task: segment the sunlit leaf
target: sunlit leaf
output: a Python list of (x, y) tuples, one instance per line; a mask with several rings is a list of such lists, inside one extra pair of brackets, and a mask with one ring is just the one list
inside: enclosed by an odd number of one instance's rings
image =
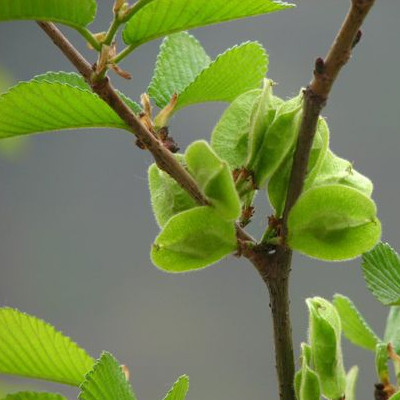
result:
[(96, 0), (48, 0), (44, 1), (36, 0), (0, 0), (0, 21), (15, 20), (38, 20), (58, 22), (74, 27), (84, 27), (92, 22), (96, 13)]
[[(38, 82), (43, 82), (58, 83), (67, 84), (76, 88), (92, 92), (90, 87), (81, 75), (75, 73), (55, 72), (47, 72), (47, 73), (33, 77), (33, 81)], [(141, 112), (141, 108), (138, 104), (122, 93), (116, 89), (116, 91), (126, 104), (131, 108), (133, 112), (137, 114)]]
[(400, 258), (396, 251), (387, 243), (379, 243), (376, 247), (367, 253), (363, 254), (363, 259), (362, 266), (363, 274), (369, 289), (378, 300), (385, 305), (400, 305)]
[(179, 214), (171, 218), (165, 226), (163, 230), (155, 240), (151, 253), (151, 257), (154, 264), (161, 269), (170, 272), (176, 273), (199, 269), (206, 267), (218, 261), (236, 249), (236, 237), (234, 223), (221, 219), (215, 211), (209, 207), (197, 207)]
[(174, 94), (180, 94), (189, 84), (193, 82), (197, 75), (210, 64), (211, 60), (197, 39), (186, 32), (182, 32), (168, 36), (165, 38), (161, 46), (152, 80), (149, 86), (148, 91), (150, 97), (154, 99), (158, 107), (163, 108), (168, 104)]
[(188, 376), (184, 375), (182, 375), (174, 384), (170, 390), (166, 395), (163, 400), (185, 400), (189, 387), (189, 380)]
[(136, 400), (136, 398), (119, 363), (110, 353), (104, 352), (94, 365), (92, 370), (86, 375), (85, 380), (80, 387), (81, 391), (78, 397), (79, 400)]
[(376, 214), (376, 207), (373, 201), (356, 189), (341, 185), (329, 185), (313, 188), (303, 193), (289, 214), (288, 223), (289, 234), (288, 241), (290, 247), (309, 256), (325, 260), (336, 261), (354, 258), (371, 249), (379, 240), (381, 232), (381, 226)]
[(37, 318), (10, 308), (0, 308), (0, 373), (43, 379), (78, 386), (82, 383), (84, 376), (92, 367), (94, 360), (82, 349), (60, 332), (56, 331), (51, 325)]
[(263, 79), (267, 71), (268, 63), (267, 55), (263, 47), (258, 42), (247, 42), (240, 45), (233, 47), (217, 57), (209, 66), (202, 70), (192, 82), (179, 95), (175, 111), (190, 105), (203, 102), (217, 101), (230, 102), (244, 92), (260, 87)]
[(294, 6), (289, 4), (270, 0), (252, 0), (251, 2), (239, 0), (215, 0), (211, 1), (207, 0), (192, 0), (189, 2), (186, 0), (155, 0), (151, 1), (141, 0), (146, 5), (137, 7), (137, 11), (128, 22), (123, 32), (123, 38), (125, 42), (136, 47), (146, 42), (171, 33), (236, 19), (269, 13), (285, 9)]
[(347, 339), (356, 345), (372, 351), (374, 352), (377, 344), (380, 340), (364, 319), (353, 303), (348, 297), (338, 294), (337, 293), (334, 297), (333, 303), (337, 310), (340, 316), (343, 332)]
[[(22, 82), (0, 96), (0, 139), (42, 132), (67, 129), (100, 127), (130, 129), (108, 105), (89, 89), (88, 85), (77, 74), (59, 73), (49, 73), (35, 78), (29, 82)], [(136, 109), (137, 105), (125, 97), (124, 98), (128, 105)]]
[(18, 393), (13, 393), (9, 394), (3, 398), (1, 399), (4, 400), (68, 400), (63, 396), (59, 394), (54, 393), (40, 392), (16, 392)]
[[(27, 150), (29, 147), (29, 142), (28, 138), (15, 137), (17, 138), (9, 138), (8, 140), (4, 140), (0, 141), (0, 157), (4, 158), (11, 161), (18, 161), (21, 157), (25, 155)], [(7, 90), (11, 85), (12, 79), (8, 72), (0, 68), (0, 94)]]

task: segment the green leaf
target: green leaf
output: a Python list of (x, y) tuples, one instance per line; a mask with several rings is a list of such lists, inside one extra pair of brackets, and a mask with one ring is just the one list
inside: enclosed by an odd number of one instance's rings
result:
[[(156, 164), (152, 164), (149, 169), (148, 173), (150, 194), (153, 211), (158, 224), (162, 227), (166, 224), (171, 217), (183, 211), (196, 207), (197, 205), (196, 201), (172, 178), (166, 173), (159, 169)], [(179, 158), (182, 164), (185, 158), (181, 156)]]
[(40, 392), (16, 392), (18, 393), (13, 393), (9, 394), (1, 400), (67, 400), (65, 397), (59, 394), (54, 393)]
[(375, 366), (378, 378), (382, 383), (388, 383), (390, 379), (390, 373), (388, 363), (389, 358), (388, 351), (388, 343), (378, 343), (375, 350)]
[(37, 20), (57, 22), (74, 27), (84, 27), (92, 22), (96, 13), (96, 0), (48, 0), (44, 1), (32, 0), (0, 0), (0, 21), (19, 20)]
[(251, 2), (239, 0), (231, 0), (228, 2), (224, 0), (192, 0), (188, 3), (187, 0), (155, 0), (148, 2), (142, 7), (138, 7), (136, 12), (128, 22), (123, 32), (123, 38), (126, 43), (136, 47), (148, 41), (176, 32), (236, 19), (269, 13), (295, 6), (277, 1), (265, 0), (252, 0)]
[(189, 84), (193, 82), (197, 75), (210, 64), (211, 60), (197, 39), (186, 32), (182, 32), (168, 36), (165, 38), (161, 46), (152, 80), (149, 86), (148, 91), (150, 97), (154, 99), (158, 107), (163, 108), (169, 103), (174, 94), (180, 94)]
[(60, 332), (56, 331), (51, 325), (37, 318), (10, 308), (0, 308), (0, 373), (43, 379), (72, 385), (79, 386), (88, 370), (92, 367), (94, 360), (81, 348)]
[(35, 82), (39, 82), (58, 83), (67, 84), (76, 88), (79, 88), (83, 90), (91, 91), (90, 87), (81, 75), (75, 73), (57, 72), (49, 71), (49, 72), (36, 76), (31, 80)]
[(303, 193), (289, 214), (288, 223), (289, 236), (288, 241), (290, 247), (309, 256), (328, 261), (336, 261), (354, 258), (373, 247), (380, 238), (381, 226), (376, 214), (376, 207), (374, 202), (356, 189), (341, 185), (330, 185), (313, 188)]
[[(55, 72), (47, 72), (47, 73), (34, 77), (33, 81), (41, 82), (46, 81), (46, 82), (67, 84), (74, 87), (91, 92), (93, 91), (81, 75), (75, 73)], [(140, 106), (124, 94), (118, 90), (115, 90), (118, 94), (123, 100), (132, 110), (134, 113), (139, 114), (142, 110)]]
[(389, 398), (391, 400), (400, 400), (400, 391), (398, 391)]
[(335, 293), (333, 303), (340, 316), (343, 332), (347, 339), (356, 345), (374, 352), (377, 344), (380, 340), (364, 319), (351, 300), (348, 297)]
[[(103, 127), (112, 128), (129, 129), (114, 111), (102, 100), (96, 94), (92, 93), (86, 83), (77, 74), (55, 73), (49, 73), (35, 78), (29, 82), (21, 82), (0, 96), (0, 139), (42, 132), (65, 129)], [(130, 106), (134, 107), (133, 102), (124, 98)]]
[(400, 305), (400, 260), (399, 256), (393, 248), (388, 243), (379, 243), (376, 247), (367, 253), (363, 254), (362, 261), (362, 267), (364, 278), (370, 291), (379, 301), (385, 305)]
[(191, 174), (195, 179), (204, 193), (211, 202), (222, 218), (229, 220), (235, 220), (241, 215), (241, 206), (240, 201), (231, 172), (227, 164), (218, 157), (206, 141), (195, 141), (187, 149), (185, 156), (188, 169)]
[(272, 123), (268, 128), (264, 135), (262, 143), (256, 150), (258, 150), (257, 154), (253, 157), (253, 161), (249, 163), (248, 168), (254, 172), (256, 182), (258, 187), (262, 187), (265, 182), (275, 171), (293, 146), (298, 135), (299, 125), (301, 121), (302, 109), (302, 104), (303, 94), (300, 95), (284, 103), (277, 111), (274, 119)]
[[(282, 216), (284, 209), (286, 200), (288, 184), (293, 163), (293, 157), (295, 148), (293, 146), (289, 153), (277, 169), (273, 174), (268, 184), (268, 194), (269, 200), (278, 217)], [(329, 129), (325, 120), (321, 116), (318, 122), (316, 134), (313, 143), (308, 164), (307, 173), (304, 185), (307, 189), (312, 186), (320, 170), (329, 146)]]
[(213, 131), (211, 137), (211, 144), (216, 153), (227, 162), (232, 170), (244, 166), (248, 155), (248, 147), (250, 127), (250, 118), (253, 108), (261, 93), (261, 89), (254, 89), (243, 94), (236, 98), (225, 111)]
[(163, 400), (185, 400), (189, 387), (189, 380), (188, 376), (184, 375), (182, 375), (174, 384), (170, 390), (166, 395)]
[(356, 171), (353, 167), (352, 163), (335, 155), (332, 151), (328, 150), (321, 167), (315, 180), (307, 185), (306, 189), (312, 186), (317, 186), (335, 184), (339, 184), (354, 188), (360, 191), (370, 198), (373, 190), (373, 184), (369, 179)]
[(349, 371), (347, 374), (346, 378), (346, 382), (345, 399), (348, 400), (356, 400), (356, 385), (358, 377), (359, 370), (358, 366), (353, 366)]
[(400, 354), (400, 307), (396, 306), (391, 306), (387, 319), (386, 324), (384, 336), (384, 341), (392, 344), (394, 349), (397, 354)]
[(179, 95), (177, 104), (174, 110), (175, 112), (182, 108), (197, 103), (215, 101), (231, 102), (242, 93), (260, 87), (263, 79), (267, 71), (268, 63), (268, 57), (263, 47), (258, 42), (247, 42), (237, 46), (233, 47), (217, 57), (211, 64), (200, 72), (192, 83), (189, 84)]
[[(28, 142), (27, 138), (9, 138), (8, 140), (4, 140), (0, 141), (0, 157), (12, 161), (18, 160), (19, 159), (26, 154), (26, 151), (28, 147)], [(12, 79), (5, 71), (0, 68), (0, 94), (10, 86)]]
[(338, 399), (342, 398), (345, 391), (346, 381), (346, 377), (343, 364), (341, 345), (341, 327), (340, 318), (334, 306), (326, 300), (320, 297), (314, 297), (306, 300), (310, 315), (309, 332), (309, 341), (311, 349), (312, 359), (312, 364), (320, 380), (322, 394), (329, 399)]
[(79, 400), (137, 400), (126, 377), (119, 363), (110, 353), (104, 352), (96, 363), (91, 371), (86, 375), (85, 380), (80, 387), (81, 391), (78, 397)]
[(176, 273), (199, 269), (206, 267), (216, 262), (237, 249), (235, 228), (233, 223), (221, 219), (215, 211), (209, 207), (198, 207), (193, 209), (183, 212), (171, 218), (165, 226), (163, 230), (155, 240), (151, 253), (151, 258), (154, 264), (161, 269), (170, 272)]

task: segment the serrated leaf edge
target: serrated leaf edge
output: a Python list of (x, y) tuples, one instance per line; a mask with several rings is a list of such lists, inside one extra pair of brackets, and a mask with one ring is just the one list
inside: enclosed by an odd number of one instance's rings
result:
[(65, 396), (59, 393), (50, 392), (42, 391), (18, 391), (20, 392), (15, 392), (6, 394), (5, 396), (0, 399), (3, 400), (9, 400), (14, 398), (17, 396), (22, 396), (26, 395), (31, 396), (36, 396), (34, 395), (41, 397), (42, 395), (46, 396), (57, 397), (61, 400), (61, 399), (66, 400)]
[[(183, 380), (187, 382), (188, 389), (187, 389), (186, 393), (189, 389), (189, 376), (185, 374), (183, 374), (176, 380), (170, 389), (165, 395), (163, 398), (163, 400), (167, 400), (168, 398), (173, 392), (176, 386)], [(185, 398), (186, 396), (186, 394), (185, 393)]]
[[(189, 103), (183, 106), (179, 105), (179, 98), (184, 95), (186, 91), (200, 79), (208, 70), (212, 68), (216, 65), (221, 62), (221, 60), (229, 53), (245, 47), (250, 45), (257, 45), (259, 49), (261, 49), (263, 53), (263, 57), (267, 70), (268, 66), (269, 59), (268, 55), (265, 49), (262, 44), (258, 41), (247, 41), (229, 48), (222, 53), (217, 56), (214, 61), (213, 61), (197, 75), (195, 79), (182, 90), (178, 98), (178, 102), (175, 112), (184, 107), (193, 104)], [(248, 91), (253, 90), (249, 89)], [(262, 80), (261, 78), (260, 84)]]
[(9, 18), (0, 20), (1, 21), (27, 21), (32, 20), (45, 21), (49, 21), (63, 24), (70, 27), (75, 29), (77, 28), (81, 28), (85, 27), (89, 25), (93, 22), (96, 17), (97, 11), (97, 3), (95, 0), (91, 0), (89, 12), (91, 12), (92, 16), (90, 20), (86, 24), (82, 25), (71, 21), (67, 19), (59, 18), (54, 18), (37, 15), (33, 15), (28, 17), (14, 18)]
[[(162, 55), (168, 45), (167, 41), (171, 35), (179, 33), (186, 33), (190, 39), (192, 39), (198, 44), (203, 47), (200, 41), (193, 35), (186, 31), (180, 31), (167, 35), (162, 42), (159, 49), (159, 53), (158, 53), (152, 78), (147, 90), (148, 93), (151, 98), (155, 99), (154, 93), (156, 92), (159, 94), (160, 92), (154, 88), (153, 83), (154, 85), (154, 77), (156, 76), (161, 64), (162, 60)], [(203, 70), (207, 68), (214, 62), (210, 60), (208, 66), (204, 67), (195, 78), (195, 79), (183, 88), (180, 93), (176, 93), (179, 95), (189, 86), (192, 84), (197, 77)], [(149, 1), (151, 2), (155, 0), (151, 0)]]
[[(167, 35), (183, 31), (184, 30), (189, 30), (203, 27), (208, 26), (217, 25), (221, 23), (229, 22), (268, 14), (274, 12), (283, 11), (283, 10), (296, 7), (296, 4), (286, 2), (279, 0), (272, 0), (272, 2), (279, 6), (281, 6), (284, 8), (277, 9), (270, 12), (262, 12), (246, 16), (241, 16), (234, 18), (230, 18), (213, 22), (208, 23), (204, 25), (198, 24), (186, 26), (182, 29), (183, 28), (178, 28), (168, 31)], [(131, 42), (127, 40), (127, 28), (125, 28), (122, 33), (123, 42), (135, 48), (136, 48), (147, 42), (151, 41), (160, 37), (167, 36), (162, 34), (156, 33), (141, 40)], [(136, 13), (131, 16), (128, 22), (140, 11), (141, 11), (150, 5), (154, 0), (150, 0), (148, 3), (138, 9)]]
[[(375, 333), (366, 321), (362, 315), (351, 300), (351, 299), (346, 296), (337, 293), (333, 296), (333, 300), (332, 302), (336, 309), (337, 309), (336, 303), (336, 299), (340, 299), (345, 301), (349, 307), (353, 310), (356, 315), (358, 320), (365, 330), (371, 336), (370, 339), (374, 338), (376, 342), (373, 348), (368, 348), (368, 350), (375, 351), (375, 347), (377, 343), (381, 342), (381, 340)], [(365, 346), (361, 346), (348, 337), (345, 329), (343, 329), (343, 321), (342, 324), (342, 330), (345, 337), (351, 342), (356, 345), (361, 347), (366, 348)], [(339, 316), (340, 316), (339, 310), (338, 312)]]
[[(383, 254), (384, 255), (382, 247), (386, 250), (392, 251), (399, 261), (400, 265), (400, 257), (398, 253), (389, 245), (391, 244), (381, 242), (376, 245), (372, 250), (362, 255), (362, 261), (361, 265), (362, 269), (362, 272), (368, 288), (375, 297), (383, 304), (388, 306), (391, 305), (399, 305), (400, 301), (400, 292), (399, 295), (399, 300), (396, 302), (383, 301), (379, 298), (383, 297), (377, 295), (376, 286), (370, 283), (372, 282), (366, 276), (377, 276), (369, 272), (365, 264), (369, 262), (365, 258), (371, 258), (374, 262), (375, 267), (377, 261), (375, 253), (374, 255), (373, 252), (378, 250), (383, 258)], [(385, 276), (385, 281), (393, 292), (397, 292), (399, 287), (392, 284), (392, 281)], [(375, 271), (380, 269), (374, 268)], [(400, 276), (398, 281), (400, 282)]]
[[(21, 311), (15, 308), (9, 307), (0, 307), (0, 324), (1, 322), (1, 316), (2, 312), (9, 312), (13, 319), (16, 320), (16, 316), (26, 318), (31, 326), (33, 321), (37, 324), (44, 326), (50, 330), (47, 334), (48, 335), (50, 334), (54, 336), (62, 337), (63, 339), (68, 341), (70, 346), (75, 349), (77, 354), (78, 354), (80, 363), (84, 366), (85, 362), (84, 359), (87, 358), (91, 359), (94, 364), (94, 360), (87, 352), (68, 336), (64, 334), (61, 330), (56, 329), (53, 325), (42, 319), (37, 317)], [(51, 379), (45, 378), (45, 380), (49, 380), (54, 382), (67, 383), (64, 381), (56, 381)], [(18, 376), (25, 376), (29, 378), (32, 376), (30, 375), (23, 375), (18, 374)], [(20, 324), (16, 321), (18, 326)], [(75, 385), (70, 382), (70, 384)], [(31, 355), (28, 356), (31, 357)]]

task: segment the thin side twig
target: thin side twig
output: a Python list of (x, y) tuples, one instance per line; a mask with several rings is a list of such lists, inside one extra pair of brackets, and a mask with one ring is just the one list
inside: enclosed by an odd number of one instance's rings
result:
[(168, 151), (158, 139), (150, 132), (133, 112), (125, 103), (116, 92), (108, 78), (93, 82), (92, 78), (94, 74), (92, 67), (87, 61), (54, 24), (46, 22), (37, 22), (40, 26), (92, 87), (93, 91), (101, 97), (119, 116), (128, 126), (136, 136), (146, 147), (152, 154), (159, 168), (171, 175), (181, 186), (185, 188), (198, 203), (206, 206), (208, 202), (189, 173), (181, 166), (172, 153)]
[[(125, 103), (118, 94), (112, 85), (108, 77), (100, 80), (93, 80), (94, 72), (92, 66), (68, 40), (58, 28), (54, 24), (47, 22), (37, 22), (37, 23), (75, 67), (78, 71), (85, 79), (91, 87), (93, 91), (109, 105), (127, 125), (139, 140), (151, 152), (158, 167), (167, 173), (174, 179), (197, 201), (199, 205), (209, 205), (208, 201), (193, 178), (168, 149), (164, 147), (163, 143), (154, 136), (133, 112)], [(237, 224), (236, 229), (238, 239), (251, 242), (255, 240)]]

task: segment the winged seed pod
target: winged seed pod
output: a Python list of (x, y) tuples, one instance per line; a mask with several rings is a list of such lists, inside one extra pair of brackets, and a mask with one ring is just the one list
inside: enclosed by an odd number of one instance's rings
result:
[(309, 256), (324, 260), (336, 261), (354, 258), (369, 250), (379, 241), (381, 233), (381, 225), (377, 215), (376, 205), (372, 200), (360, 191), (348, 186), (337, 185), (326, 185), (314, 187), (304, 192), (290, 212), (288, 220), (288, 243), (291, 248)]
[(301, 93), (296, 97), (285, 102), (277, 109), (275, 116), (272, 122), (267, 128), (264, 134), (256, 155), (252, 158), (252, 162), (248, 165), (248, 169), (254, 171), (255, 180), (258, 187), (262, 187), (266, 181), (276, 170), (289, 152), (296, 141), (301, 121), (302, 111), (302, 106), (303, 94)]
[(235, 220), (241, 215), (241, 206), (239, 196), (236, 190), (232, 175), (227, 163), (219, 158), (205, 140), (200, 140), (192, 143), (187, 149), (185, 155), (188, 170), (222, 218), (228, 220)]
[(248, 155), (247, 166), (251, 169), (252, 166), (257, 156), (264, 139), (264, 136), (271, 123), (274, 118), (276, 111), (276, 106), (274, 102), (272, 87), (273, 87), (273, 81), (265, 78), (262, 92), (253, 106), (253, 108), (250, 119), (250, 125), (248, 149)]
[[(155, 218), (158, 224), (161, 228), (165, 226), (169, 219), (175, 215), (187, 210), (198, 206), (195, 200), (171, 177), (165, 172), (160, 169), (154, 162), (149, 168), (148, 173), (148, 180), (152, 207)], [(175, 154), (175, 156), (179, 162), (183, 165), (185, 164), (184, 156), (180, 154)]]
[(305, 182), (305, 190), (306, 190), (312, 187), (333, 184), (338, 184), (354, 188), (365, 194), (366, 196), (370, 197), (373, 190), (373, 184), (369, 179), (355, 170), (351, 162), (337, 156), (330, 150), (328, 150), (323, 161), (319, 171), (314, 181)]
[(320, 297), (316, 297), (305, 300), (309, 310), (309, 341), (311, 349), (311, 358), (313, 367), (320, 380), (322, 394), (329, 399), (336, 400), (343, 398), (346, 387), (346, 374), (343, 365), (341, 346), (341, 324), (339, 315), (333, 305), (328, 301)]
[[(293, 158), (295, 149), (294, 142), (292, 148), (271, 177), (268, 184), (268, 194), (269, 200), (278, 217), (282, 216), (284, 210), (288, 184), (293, 163)], [(324, 118), (320, 117), (318, 122), (316, 134), (313, 143), (308, 164), (306, 180), (305, 181), (305, 189), (311, 186), (311, 185), (318, 176), (329, 146), (329, 128)]]

